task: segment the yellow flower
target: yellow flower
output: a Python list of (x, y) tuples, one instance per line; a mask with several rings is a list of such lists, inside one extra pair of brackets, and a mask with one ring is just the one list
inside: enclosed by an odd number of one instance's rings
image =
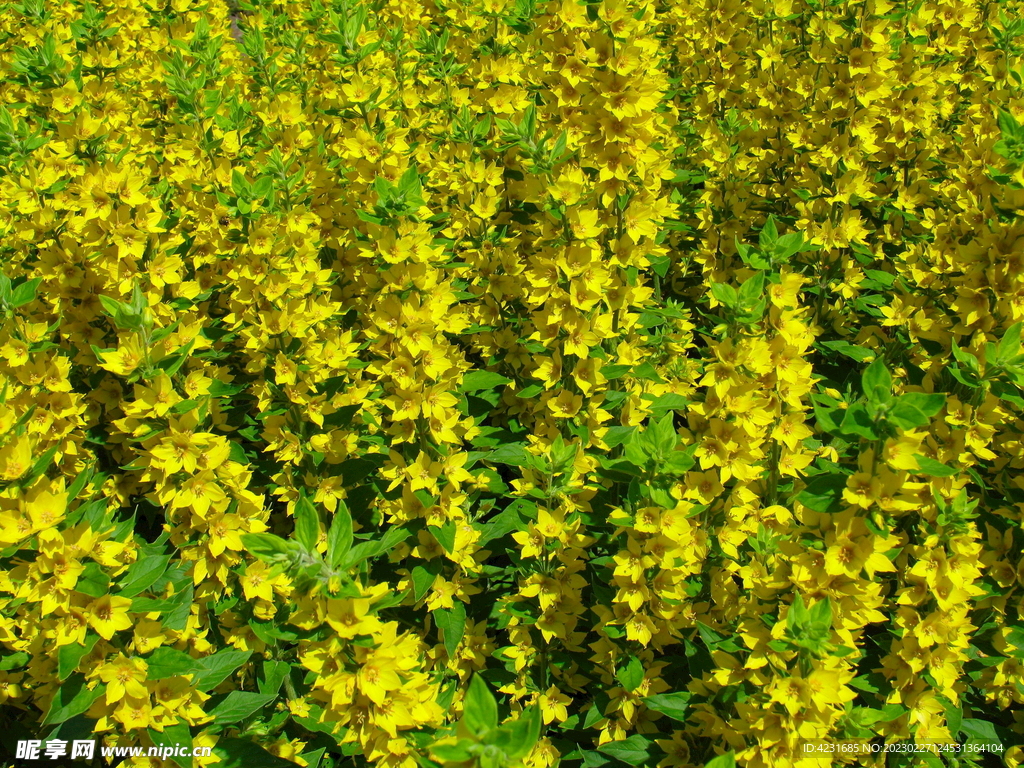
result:
[(406, 468), (406, 472), (409, 482), (409, 489), (413, 491), (425, 489), (432, 495), (436, 495), (438, 491), (437, 479), (442, 475), (445, 466), (443, 461), (437, 460), (432, 460), (426, 452), (421, 451), (413, 463)]
[(183, 400), (175, 391), (170, 378), (166, 373), (162, 372), (148, 385), (135, 383), (135, 401), (125, 408), (126, 412), (131, 415), (144, 416), (151, 414), (159, 418), (164, 418), (172, 407)]
[(141, 365), (144, 359), (144, 353), (136, 336), (133, 335), (122, 340), (117, 349), (113, 351), (102, 353), (100, 367), (123, 377), (128, 377)]
[(130, 599), (116, 596), (106, 595), (91, 601), (84, 609), (86, 620), (91, 627), (105, 640), (110, 640), (115, 632), (130, 628), (133, 624), (127, 613), (132, 602)]
[(0, 479), (8, 481), (17, 480), (27, 473), (33, 463), (31, 441), (27, 435), (22, 435), (7, 443), (7, 445), (0, 449)]
[(391, 692), (400, 689), (402, 682), (397, 671), (398, 667), (395, 658), (382, 651), (373, 654), (360, 668), (355, 679), (360, 691), (376, 704), (381, 705)]
[(548, 391), (542, 395), (541, 399), (551, 413), (556, 418), (570, 418), (574, 416), (579, 412), (583, 405), (583, 399), (581, 395), (574, 393), (567, 389), (561, 389), (556, 396)]
[(571, 703), (572, 699), (561, 692), (556, 686), (552, 685), (546, 692), (539, 697), (539, 701), (544, 723), (547, 724), (556, 721), (560, 723), (565, 721), (568, 716), (566, 705)]
[(245, 574), (240, 580), (246, 600), (253, 600), (260, 599), (268, 601), (273, 600), (273, 586), (269, 576), (271, 568), (261, 560), (246, 565)]
[(381, 629), (382, 623), (378, 618), (369, 612), (370, 600), (363, 598), (346, 598), (344, 599), (329, 599), (327, 603), (327, 613), (326, 620), (336, 632), (339, 637), (346, 638), (353, 638), (358, 635), (373, 635)]
[(145, 685), (147, 675), (148, 665), (142, 659), (126, 657), (119, 653), (117, 658), (102, 665), (95, 670), (95, 674), (107, 685), (105, 695), (108, 704), (121, 699), (126, 695), (138, 699), (148, 699), (148, 691)]
[(114, 710), (113, 718), (118, 721), (128, 730), (135, 730), (149, 727), (152, 723), (152, 708), (147, 692), (145, 697), (137, 698), (131, 696), (123, 697), (119, 706)]
[(241, 534), (247, 532), (242, 520), (238, 515), (233, 513), (225, 514), (210, 515), (207, 523), (209, 534), (207, 546), (211, 554), (215, 557), (220, 557), (227, 550), (238, 552), (244, 551), (244, 547), (240, 538)]
[(66, 114), (72, 111), (82, 103), (82, 97), (77, 85), (73, 79), (69, 79), (64, 85), (50, 92), (51, 104), (54, 109), (61, 113)]

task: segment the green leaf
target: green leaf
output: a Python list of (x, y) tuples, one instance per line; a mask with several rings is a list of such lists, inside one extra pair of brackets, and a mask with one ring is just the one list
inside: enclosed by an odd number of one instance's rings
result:
[(92, 477), (95, 471), (93, 466), (88, 466), (78, 474), (73, 482), (67, 489), (68, 499), (70, 501), (77, 499), (79, 494)]
[(778, 233), (774, 215), (769, 215), (768, 219), (760, 231), (759, 236), (759, 247), (763, 250), (771, 250), (778, 239)]
[(940, 696), (939, 699), (945, 711), (946, 723), (947, 728), (951, 736), (954, 740), (960, 732), (963, 719), (963, 711), (961, 705), (956, 705), (943, 696)]
[(664, 714), (671, 718), (680, 722), (686, 722), (686, 714), (692, 694), (688, 692), (677, 692), (666, 694), (660, 694), (644, 698), (643, 702), (650, 710)]
[(606, 743), (597, 748), (599, 752), (632, 766), (641, 766), (650, 756), (650, 748), (653, 743), (649, 738), (635, 734), (624, 740)]
[(830, 600), (827, 597), (816, 602), (813, 607), (809, 609), (808, 614), (809, 624), (820, 629), (827, 630), (831, 628), (832, 624), (832, 609)]
[(319, 536), (320, 525), (318, 512), (307, 496), (304, 490), (300, 490), (299, 496), (295, 505), (295, 541), (309, 553), (314, 553)]
[(910, 430), (929, 424), (929, 418), (921, 411), (913, 405), (905, 402), (901, 404), (898, 400), (893, 406), (890, 412), (886, 415), (886, 419), (893, 424), (904, 430)]
[[(596, 751), (590, 750), (581, 750), (580, 755), (584, 768), (601, 768), (611, 762), (610, 758), (605, 757)], [(597, 5), (594, 4), (586, 6), (590, 9), (596, 9)], [(590, 11), (596, 20), (596, 11)]]
[(842, 432), (848, 435), (858, 435), (870, 440), (878, 440), (878, 434), (875, 428), (875, 424), (866, 407), (859, 402), (847, 407), (841, 427)]
[(997, 751), (1002, 751), (1003, 743), (995, 725), (991, 722), (979, 719), (963, 719), (961, 723), (960, 732), (966, 737), (965, 742), (972, 745), (979, 744), (985, 744), (994, 746), (998, 745)]
[(852, 344), (846, 341), (841, 340), (837, 341), (822, 342), (821, 346), (835, 351), (843, 355), (860, 362), (871, 359), (875, 357), (875, 353), (870, 349)]
[(274, 179), (270, 177), (263, 177), (251, 187), (252, 191), (252, 195), (254, 199), (259, 199), (267, 197), (273, 190)]
[(485, 461), (521, 467), (529, 467), (533, 466), (534, 460), (534, 456), (527, 451), (525, 443), (512, 443), (501, 446), (484, 457)]
[(212, 752), (221, 758), (217, 764), (218, 768), (295, 768), (295, 763), (276, 756), (261, 747), (252, 740), (241, 738), (230, 738), (220, 737)]
[(330, 568), (337, 570), (351, 550), (353, 542), (353, 521), (347, 505), (343, 500), (339, 500), (328, 535), (328, 564)]
[(468, 761), (472, 759), (475, 753), (469, 751), (470, 747), (474, 746), (474, 742), (468, 739), (460, 739), (456, 743), (450, 744), (431, 745), (429, 749), (433, 757), (441, 760), (447, 763), (454, 763)]
[(113, 319), (115, 324), (118, 328), (123, 330), (140, 331), (142, 327), (142, 319), (140, 315), (134, 315), (128, 305), (111, 297), (104, 295), (100, 295), (99, 298), (102, 306), (109, 316)]
[(705, 764), (705, 768), (735, 768), (736, 765), (734, 753), (732, 751), (717, 756)]
[(603, 439), (604, 443), (613, 448), (628, 441), (636, 430), (635, 426), (624, 427), (622, 426), (609, 427)]
[[(162, 733), (151, 728), (146, 729), (154, 744), (159, 747), (174, 747), (192, 744), (192, 736), (188, 724), (180, 719), (174, 726), (164, 726)], [(191, 768), (192, 764), (191, 753), (187, 756), (175, 756), (169, 752), (170, 758), (164, 758), (172, 760), (182, 768)], [(190, 753), (190, 749), (185, 751)]]
[(223, 649), (215, 654), (196, 660), (197, 673), (194, 681), (198, 690), (205, 691), (217, 686), (225, 680), (237, 669), (247, 662), (252, 655), (252, 651), (240, 651), (229, 649)]
[(652, 381), (660, 383), (664, 383), (664, 379), (659, 375), (655, 367), (648, 361), (634, 367), (632, 374), (637, 380), (646, 381)]
[(739, 298), (735, 289), (730, 285), (723, 283), (712, 283), (710, 287), (713, 297), (720, 303), (728, 308), (732, 308), (737, 306)]
[(651, 457), (651, 452), (653, 448), (650, 437), (647, 433), (647, 429), (641, 432), (635, 432), (624, 444), (625, 448), (624, 453), (627, 460), (637, 467), (644, 467)]
[(975, 355), (971, 353), (961, 349), (957, 343), (953, 340), (952, 345), (952, 351), (955, 359), (975, 374), (980, 374), (980, 363)]
[(845, 415), (846, 409), (839, 407), (839, 401), (822, 394), (812, 394), (811, 397), (815, 415), (824, 430), (834, 435), (839, 435), (842, 431), (841, 425)]
[(1018, 355), (1020, 351), (1022, 324), (1021, 322), (1017, 322), (1004, 332), (1002, 339), (998, 342), (996, 361), (1000, 363), (1005, 363), (1011, 360)]
[(725, 642), (725, 638), (709, 626), (700, 621), (696, 621), (698, 632), (701, 638), (710, 651), (714, 651)]
[(604, 365), (600, 370), (601, 375), (610, 380), (614, 380), (620, 378), (629, 372), (631, 365), (610, 364), (608, 365)]
[(396, 545), (410, 536), (411, 532), (407, 529), (400, 526), (392, 526), (385, 533), (381, 539), (368, 542), (363, 542), (353, 547), (346, 556), (341, 565), (341, 570), (347, 571), (365, 560), (388, 552)]
[(416, 601), (422, 600), (434, 583), (441, 567), (441, 558), (436, 558), (425, 565), (418, 565), (413, 568), (411, 577), (413, 586), (413, 596)]
[[(650, 408), (652, 417), (659, 418), (667, 411), (674, 411), (683, 409), (689, 404), (689, 400), (683, 396), (675, 393), (667, 393), (657, 397), (651, 401), (648, 407)], [(606, 436), (605, 441), (611, 448), (612, 445)]]
[(53, 446), (42, 454), (33, 464), (32, 468), (26, 476), (19, 481), (20, 487), (27, 487), (33, 484), (37, 478), (41, 477), (51, 465), (59, 446)]
[(453, 603), (453, 607), (449, 609), (437, 609), (432, 614), (437, 625), (443, 632), (443, 640), (449, 659), (455, 659), (455, 654), (464, 634), (466, 623), (466, 613), (465, 606), (461, 601), (456, 599)]
[(672, 481), (666, 478), (658, 478), (649, 485), (641, 487), (653, 503), (658, 506), (668, 509), (674, 508), (678, 503), (670, 492)]
[(94, 701), (104, 694), (106, 686), (100, 683), (91, 690), (86, 687), (86, 678), (80, 673), (74, 673), (60, 685), (41, 724), (46, 725), (56, 725), (87, 711)]
[(259, 682), (259, 692), (268, 694), (272, 693), (276, 695), (293, 669), (287, 662), (272, 662), (272, 659), (267, 662), (263, 662), (263, 677)]
[(1007, 651), (1008, 654), (1019, 658), (1024, 657), (1024, 628), (1012, 626), (1006, 637), (1007, 642), (1014, 648)]
[(147, 680), (159, 680), (175, 676), (197, 673), (201, 668), (199, 660), (193, 658), (185, 652), (165, 646), (161, 646), (153, 651), (151, 655), (145, 659), (148, 666), (147, 675)]
[(914, 457), (917, 463), (920, 472), (927, 475), (935, 477), (950, 477), (956, 475), (959, 470), (952, 468), (933, 459), (915, 453)]
[(882, 357), (877, 357), (864, 371), (861, 378), (862, 388), (870, 404), (882, 404), (888, 401), (891, 392), (892, 382), (891, 376)]
[(778, 238), (774, 245), (773, 254), (777, 263), (787, 263), (791, 257), (800, 251), (804, 247), (803, 234), (799, 232), (789, 233)]
[(477, 523), (480, 527), (481, 535), (477, 542), (478, 546), (482, 547), (485, 543), (522, 529), (525, 524), (519, 510), (524, 509), (528, 510), (532, 509), (536, 515), (536, 505), (524, 499), (517, 499), (493, 518), (482, 524)]
[(498, 725), (498, 708), (496, 699), (485, 681), (478, 673), (474, 673), (471, 680), (464, 702), (464, 712), (462, 721), (471, 733), (480, 737)]
[(914, 392), (901, 395), (899, 399), (901, 401), (906, 400), (923, 413), (930, 418), (939, 414), (945, 406), (946, 402), (946, 395), (942, 393), (919, 393)]
[(688, 471), (695, 465), (696, 461), (694, 455), (700, 444), (694, 443), (683, 450), (672, 451), (666, 456), (664, 466), (662, 471), (671, 474), (680, 475)]
[(668, 412), (663, 415), (661, 419), (648, 427), (652, 432), (655, 443), (663, 457), (667, 455), (674, 450), (679, 441), (679, 436), (674, 427), (674, 413)]
[(167, 601), (169, 609), (163, 618), (164, 626), (168, 629), (179, 631), (186, 629), (188, 619), (191, 614), (191, 606), (194, 593), (193, 584), (187, 584), (187, 586)]
[(616, 672), (616, 677), (624, 689), (629, 692), (634, 691), (643, 682), (644, 676), (644, 670), (641, 662), (636, 656), (631, 656), (628, 662)]
[[(174, 376), (187, 360), (192, 349), (195, 343), (194, 339), (178, 352), (163, 359), (157, 363), (157, 367), (163, 371), (169, 376)], [(185, 402), (194, 402), (192, 401), (182, 401)]]
[(977, 389), (979, 386), (978, 379), (978, 375), (968, 370), (966, 371), (955, 365), (947, 366), (948, 372), (959, 382), (972, 389)]
[(273, 701), (277, 698), (277, 694), (266, 694), (243, 691), (231, 691), (223, 701), (206, 713), (214, 717), (213, 724), (222, 725), (237, 723)]
[(91, 652), (100, 636), (90, 632), (85, 637), (84, 644), (72, 643), (61, 646), (57, 652), (58, 664), (58, 676), (61, 681), (66, 680), (77, 668), (82, 658)]
[(826, 473), (817, 475), (808, 480), (805, 488), (797, 495), (796, 500), (808, 508), (818, 512), (825, 513), (838, 511), (843, 506), (842, 495), (847, 483), (847, 475), (840, 473)]
[(450, 554), (454, 552), (456, 535), (456, 526), (454, 521), (450, 520), (440, 527), (434, 526), (428, 526), (428, 529), (445, 551)]
[(30, 303), (35, 300), (38, 286), (41, 282), (41, 278), (33, 278), (17, 286), (11, 293), (10, 304), (14, 309)]
[(413, 190), (419, 186), (419, 176), (417, 167), (411, 164), (399, 180), (397, 187), (398, 192), (403, 195)]
[(357, 210), (356, 215), (359, 219), (373, 224), (380, 225), (384, 224), (384, 219), (362, 210)]
[(118, 595), (122, 597), (134, 597), (150, 587), (164, 574), (171, 559), (170, 555), (150, 555), (136, 560), (127, 572)]
[(257, 637), (268, 645), (274, 647), (278, 646), (278, 641), (293, 642), (298, 638), (297, 634), (291, 631), (281, 629), (275, 622), (271, 621), (264, 622), (253, 618), (248, 621), (249, 626), (253, 631)]
[(475, 370), (468, 373), (464, 376), (463, 381), (458, 390), (467, 393), (491, 389), (508, 384), (513, 382), (513, 380), (493, 372), (482, 370)]
[[(7, 670), (16, 669), (25, 665), (31, 660), (31, 656), (27, 653), (23, 652), (16, 652), (16, 653), (0, 658), (0, 670)], [(59, 679), (64, 679), (67, 675), (61, 675)], [(64, 648), (70, 646), (61, 646)], [(88, 643), (88, 635), (87, 640)]]
[(278, 558), (291, 556), (296, 550), (294, 544), (276, 535), (263, 532), (259, 533), (247, 533), (240, 536), (243, 545), (249, 553), (263, 560), (273, 561)]
[(506, 757), (510, 760), (519, 760), (529, 755), (540, 736), (542, 725), (542, 719), (540, 709), (537, 704), (531, 704), (523, 710), (517, 720), (502, 725), (499, 731), (505, 731), (508, 735), (508, 744), (502, 743), (500, 739), (496, 739), (496, 743), (505, 750)]
[(998, 113), (997, 124), (1004, 139), (1013, 139), (1017, 137), (1021, 129), (1021, 127), (1014, 116), (1008, 111), (1004, 109), (1000, 109)]
[(249, 189), (249, 185), (242, 174), (237, 170), (233, 170), (232, 175), (231, 186), (232, 190), (237, 197), (248, 197)]
[(739, 289), (738, 294), (739, 301), (742, 306), (747, 307), (753, 306), (756, 301), (764, 295), (765, 275), (764, 271), (757, 271), (742, 284)]
[(883, 288), (890, 288), (895, 284), (896, 276), (890, 273), (881, 270), (869, 269), (864, 270), (865, 275), (878, 283), (880, 283)]
[(109, 587), (109, 577), (103, 570), (99, 564), (94, 561), (90, 561), (86, 565), (84, 570), (80, 576), (76, 585), (75, 590), (83, 594), (96, 598), (101, 597), (107, 594)]
[(586, 713), (583, 725), (584, 729), (588, 730), (596, 726), (597, 723), (606, 718), (605, 712), (610, 704), (610, 698), (608, 694), (603, 691), (599, 691), (595, 695), (592, 703)]

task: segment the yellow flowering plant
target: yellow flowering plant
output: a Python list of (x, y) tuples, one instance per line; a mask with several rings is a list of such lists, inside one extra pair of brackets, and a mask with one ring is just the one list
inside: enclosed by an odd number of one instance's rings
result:
[(857, 743), (830, 756), (837, 765), (1019, 765), (1024, 754), (1023, 446), (1024, 378), (1024, 75), (1018, 0), (764, 0), (667, 3), (644, 0), (205, 0), (200, 3), (19, 0), (0, 6), (0, 627), (0, 747), (20, 766), (19, 743), (95, 740), (133, 766), (508, 767), (805, 768), (809, 745)]

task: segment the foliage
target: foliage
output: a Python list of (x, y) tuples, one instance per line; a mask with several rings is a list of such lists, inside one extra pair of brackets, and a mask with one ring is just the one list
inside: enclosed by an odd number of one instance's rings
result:
[(1024, 517), (1024, 150), (1020, 2), (944, 0), (550, 1), (267, 0), (160, 3), (20, 0), (0, 8), (0, 673), (0, 740), (98, 737), (111, 746), (213, 746), (211, 757), (169, 757), (167, 766), (617, 766), (783, 768), (808, 764), (800, 745), (813, 739), (974, 744), (974, 752), (836, 757), (841, 764), (981, 766), (995, 747), (1015, 767), (1024, 748), (1024, 563), (1020, 531)]

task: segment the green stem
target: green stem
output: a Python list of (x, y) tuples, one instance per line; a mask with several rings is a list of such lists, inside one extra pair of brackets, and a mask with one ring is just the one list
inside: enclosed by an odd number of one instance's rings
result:
[(773, 439), (770, 451), (770, 467), (769, 490), (769, 506), (775, 506), (778, 502), (778, 486), (780, 477), (779, 466), (781, 455), (781, 448), (777, 440)]
[(285, 675), (284, 680), (284, 685), (287, 696), (289, 700), (293, 700), (298, 699), (297, 693), (292, 682), (290, 673)]

